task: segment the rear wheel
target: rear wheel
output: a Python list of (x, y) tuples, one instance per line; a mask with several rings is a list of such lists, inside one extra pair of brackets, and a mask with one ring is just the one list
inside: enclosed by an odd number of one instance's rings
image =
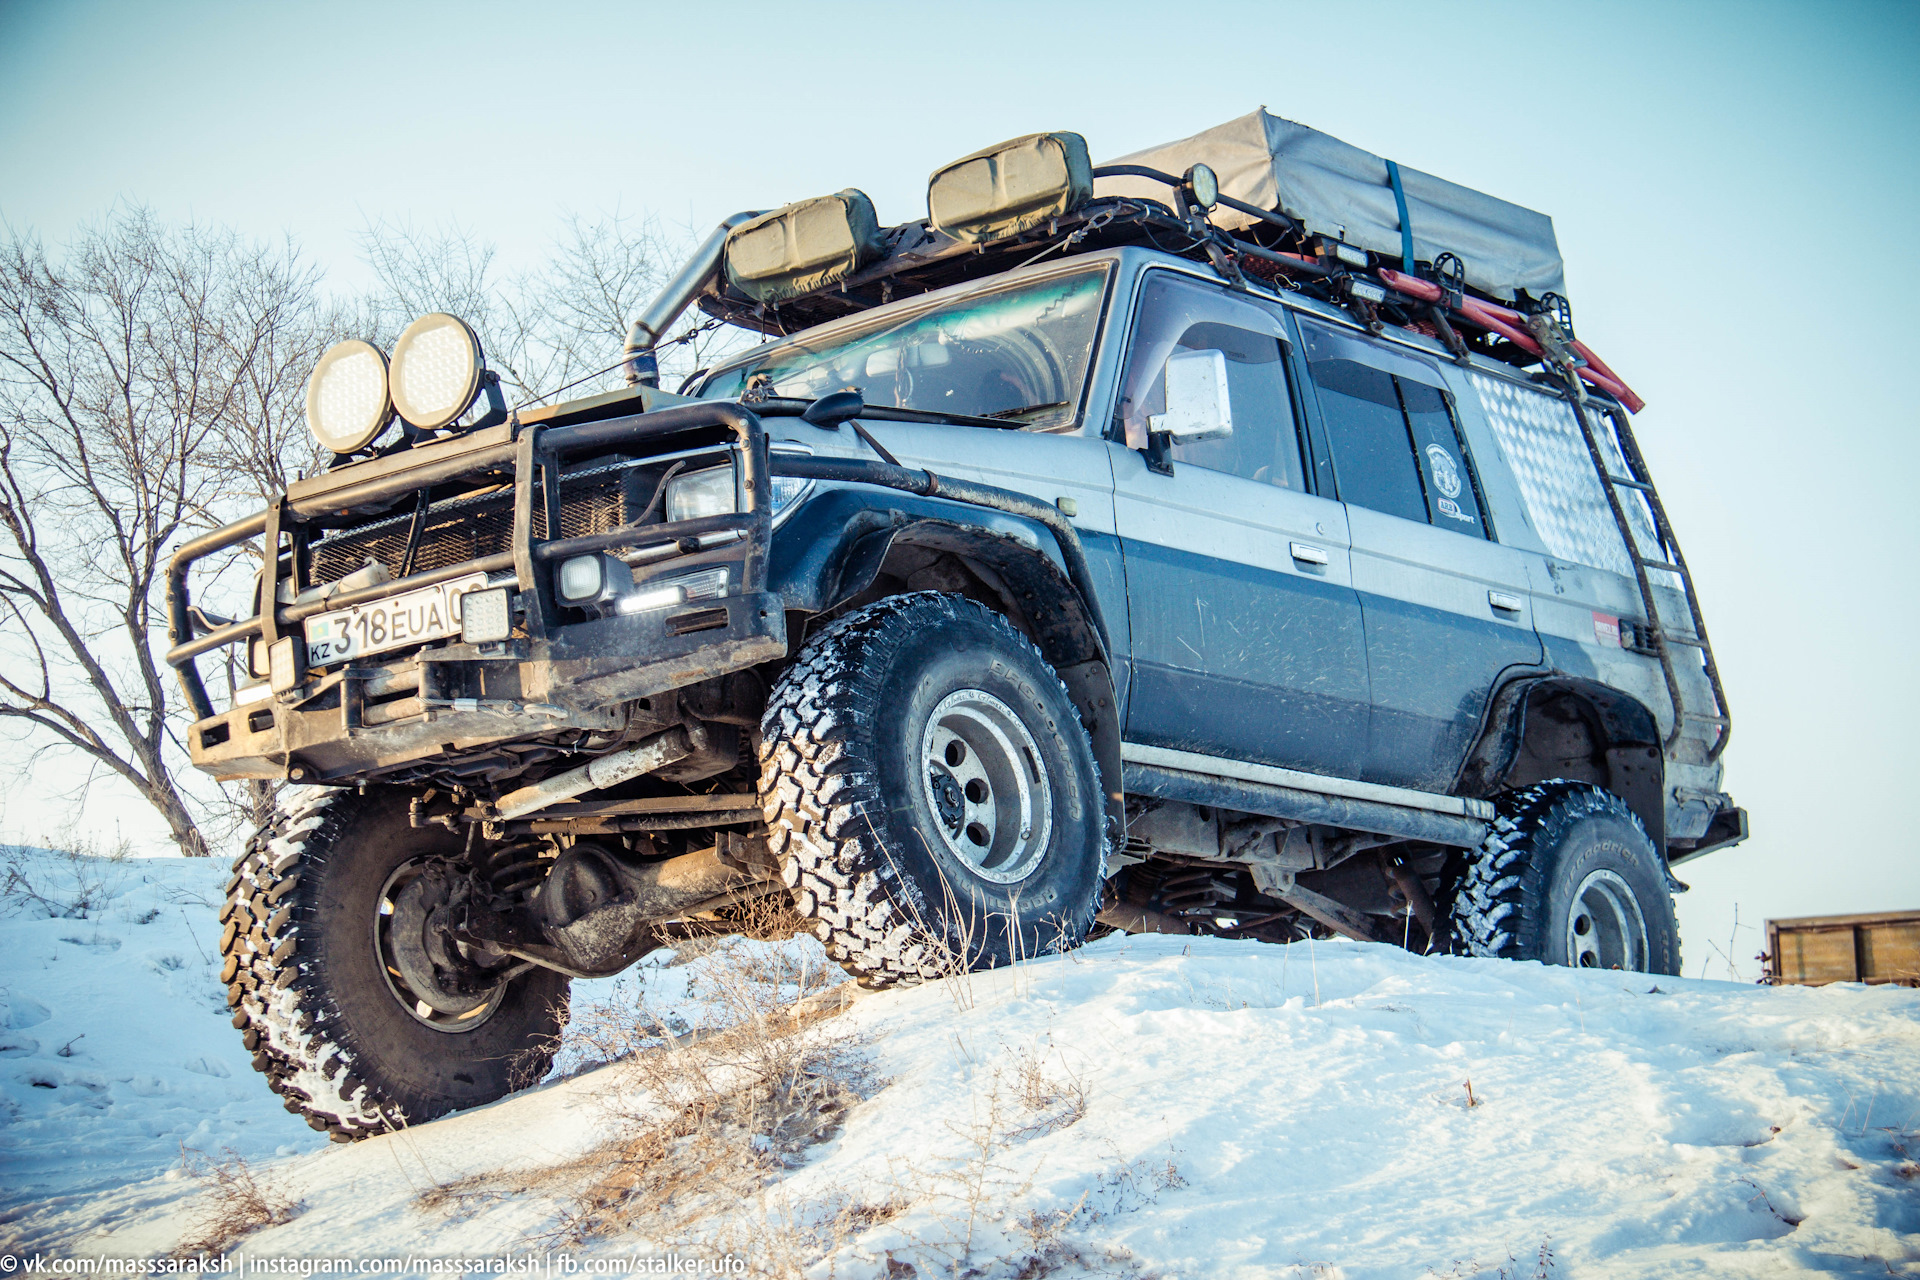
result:
[(961, 596), (919, 593), (886, 599), (840, 621), (810, 643), (774, 688), (762, 724), (762, 798), (773, 846), (796, 906), (836, 959), (868, 987), (907, 983), (1075, 946), (1083, 940), (1097, 905), (1107, 851), (1102, 793), (1090, 741), (1059, 678), (1034, 646), (1001, 616)]
[(461, 842), (447, 831), (410, 827), (406, 792), (380, 787), (363, 794), (311, 787), (291, 794), (237, 864), (223, 916), (222, 951), (233, 1021), (272, 1089), (313, 1126), (344, 1142), (493, 1100), (544, 1075), (567, 1014), (568, 980), (541, 968), (509, 976), (513, 967), (474, 953), (451, 939), (445, 914), (460, 867)]
[(1530, 960), (1575, 967), (1615, 969), (1674, 975), (1679, 973), (1678, 931), (1664, 865), (1640, 821), (1620, 798), (1589, 783), (1558, 780), (1536, 785), (1507, 799), (1485, 844), (1471, 855), (1452, 904), (1455, 939), (1468, 954)]

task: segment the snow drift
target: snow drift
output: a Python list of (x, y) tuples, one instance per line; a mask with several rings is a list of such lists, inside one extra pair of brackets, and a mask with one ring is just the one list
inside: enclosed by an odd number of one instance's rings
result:
[[(1071, 955), (860, 1000), (805, 1033), (821, 1038), (805, 1072), (842, 1075), (844, 1105), (798, 1140), (751, 1132), (744, 1151), (772, 1153), (747, 1186), (666, 1230), (667, 1217), (596, 1235), (576, 1175), (653, 1104), (635, 1060), (582, 1069), (639, 1001), (671, 1030), (701, 1022), (717, 969), (749, 956), (777, 997), (830, 971), (813, 941), (724, 945), (682, 965), (663, 952), (616, 982), (576, 984), (576, 1020), (556, 1080), (496, 1104), (349, 1147), (328, 1147), (264, 1090), (228, 1021), (209, 944), (224, 865), (163, 860), (121, 863), (20, 853), (0, 928), (0, 1246), (17, 1254), (153, 1257), (178, 1248), (206, 1195), (181, 1169), (181, 1152), (234, 1150), (299, 1206), (291, 1221), (250, 1235), (248, 1257), (476, 1257), (563, 1245), (582, 1258), (732, 1251), (756, 1269), (833, 1277), (1061, 1274), (1376, 1277), (1920, 1274), (1920, 992), (1879, 988), (1778, 989), (1409, 954), (1338, 941), (1273, 947), (1205, 939), (1112, 936)], [(652, 1054), (699, 1054), (691, 1036)], [(602, 1210), (613, 1184), (595, 1169)]]

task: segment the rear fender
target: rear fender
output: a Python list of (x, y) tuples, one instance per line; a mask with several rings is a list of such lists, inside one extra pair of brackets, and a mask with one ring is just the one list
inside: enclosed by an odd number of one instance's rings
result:
[(1558, 776), (1591, 782), (1618, 795), (1640, 819), (1663, 857), (1666, 851), (1663, 759), (1657, 722), (1651, 712), (1635, 698), (1596, 681), (1559, 672), (1517, 678), (1502, 687), (1491, 702), (1480, 736), (1463, 766), (1454, 793), (1483, 798)]

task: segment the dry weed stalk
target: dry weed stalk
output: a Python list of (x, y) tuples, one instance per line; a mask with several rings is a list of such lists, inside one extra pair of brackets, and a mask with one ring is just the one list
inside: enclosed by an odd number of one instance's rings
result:
[[(843, 982), (837, 968), (747, 938), (731, 935), (705, 945), (691, 982), (692, 1005), (686, 1017), (656, 1003), (642, 981), (629, 1005), (589, 1010), (569, 1036), (587, 1046), (584, 1057), (614, 1064), (603, 1099), (614, 1137), (566, 1165), (516, 1177), (490, 1174), (434, 1188), (419, 1199), (421, 1207), (463, 1212), (502, 1196), (544, 1192), (557, 1200), (557, 1218), (537, 1242), (566, 1247), (618, 1233), (687, 1240), (702, 1220), (720, 1220), (804, 1157), (805, 1150), (835, 1133), (850, 1106), (873, 1087), (857, 1038), (827, 1022), (840, 1003), (819, 998)], [(786, 924), (771, 911), (726, 925), (776, 935)]]
[[(1072, 1204), (1052, 1209), (1018, 1208), (1032, 1192), (1042, 1161), (1015, 1159), (1016, 1147), (1072, 1126), (1087, 1114), (1088, 1096), (1084, 1082), (1063, 1066), (1055, 1073), (1037, 1048), (1010, 1049), (1010, 1060), (994, 1068), (985, 1094), (975, 1094), (969, 1121), (947, 1126), (964, 1143), (960, 1157), (940, 1167), (907, 1160), (890, 1160), (887, 1186), (877, 1202), (888, 1210), (869, 1225), (882, 1225), (911, 1211), (917, 1221), (896, 1228), (904, 1245), (884, 1251), (892, 1275), (922, 1274), (1042, 1276), (1073, 1268), (1092, 1274), (1138, 1274), (1137, 1262), (1122, 1248), (1097, 1249), (1068, 1239), (1068, 1232), (1106, 1216), (1094, 1203), (1121, 1182), (1146, 1181), (1154, 1174), (1142, 1161), (1104, 1176)], [(837, 1221), (847, 1243), (869, 1229), (843, 1213)], [(1171, 1185), (1185, 1185), (1174, 1170)]]
[(174, 1253), (177, 1258), (187, 1259), (225, 1254), (244, 1237), (263, 1227), (288, 1223), (302, 1207), (295, 1199), (270, 1182), (264, 1182), (233, 1147), (223, 1148), (223, 1156), (217, 1160), (181, 1145), (182, 1165), (188, 1176), (207, 1186), (206, 1203)]
[(124, 836), (103, 851), (95, 840), (67, 829), (41, 850), (13, 845), (0, 850), (0, 903), (11, 909), (29, 908), (58, 919), (96, 919), (125, 891), (131, 845)]
[(1087, 1093), (1083, 1081), (1062, 1065), (1062, 1075), (1051, 1075), (1039, 1052), (1032, 1048), (1022, 1048), (1013, 1054), (1012, 1077), (1015, 1098), (1029, 1114), (1025, 1122), (1010, 1133), (1014, 1141), (1041, 1136), (1064, 1129), (1084, 1118), (1087, 1112)]

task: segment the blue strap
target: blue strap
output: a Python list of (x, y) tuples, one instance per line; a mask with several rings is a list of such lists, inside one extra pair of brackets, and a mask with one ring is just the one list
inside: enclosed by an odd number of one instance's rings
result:
[(1401, 248), (1404, 272), (1409, 275), (1415, 274), (1413, 241), (1406, 198), (1399, 168), (1396, 162), (1387, 159), (1386, 164), (1390, 183), (1396, 203), (1401, 236)]

